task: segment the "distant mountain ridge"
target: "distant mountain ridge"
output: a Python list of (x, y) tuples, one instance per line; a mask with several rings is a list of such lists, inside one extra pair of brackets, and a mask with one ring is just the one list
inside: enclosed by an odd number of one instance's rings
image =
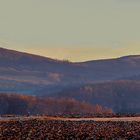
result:
[[(82, 62), (73, 62), (56, 60), (46, 57), (44, 57), (27, 53), (23, 53), (17, 51), (0, 48), (0, 93), (5, 93), (4, 100), (0, 100), (1, 108), (4, 104), (8, 98), (6, 93), (13, 93), (30, 95), (34, 95), (47, 98), (52, 98), (58, 102), (60, 98), (66, 98), (69, 100), (73, 99), (76, 100), (75, 105), (78, 101), (78, 106), (81, 106), (84, 101), (85, 105), (90, 104), (92, 107), (98, 104), (102, 106), (113, 110), (113, 112), (126, 113), (140, 113), (140, 106), (139, 102), (140, 98), (140, 55), (125, 56), (120, 58), (110, 59), (97, 60)], [(17, 99), (21, 100), (19, 96)]]
[[(0, 48), (0, 91), (7, 92), (11, 92), (16, 93), (14, 92), (29, 94), (33, 95), (36, 94), (40, 95), (42, 93), (36, 93), (40, 91), (46, 90), (46, 94), (60, 91), (62, 89), (66, 87), (71, 87), (84, 84), (91, 83), (99, 83), (109, 81), (126, 78), (127, 77), (133, 77), (140, 74), (140, 55), (128, 56), (114, 59), (96, 60), (84, 62), (71, 62), (55, 60), (53, 59), (32, 54), (19, 52), (17, 51)], [(58, 87), (59, 89), (55, 88)]]

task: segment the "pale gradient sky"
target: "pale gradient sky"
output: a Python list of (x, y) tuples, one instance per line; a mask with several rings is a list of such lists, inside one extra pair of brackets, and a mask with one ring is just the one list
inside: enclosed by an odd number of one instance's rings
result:
[(140, 0), (0, 0), (0, 46), (21, 51), (24, 51), (59, 59), (69, 59), (73, 61), (80, 61), (103, 58), (119, 57), (120, 56), (134, 54), (140, 54)]

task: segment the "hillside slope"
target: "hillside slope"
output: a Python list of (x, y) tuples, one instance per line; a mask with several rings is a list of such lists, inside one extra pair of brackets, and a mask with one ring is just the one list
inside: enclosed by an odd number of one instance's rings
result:
[(91, 104), (99, 104), (103, 106), (106, 106), (113, 109), (114, 112), (119, 113), (140, 113), (140, 81), (128, 80), (124, 80), (122, 81), (116, 81), (103, 83), (97, 84), (89, 84), (82, 86), (69, 89), (63, 91), (57, 94), (53, 95), (53, 97), (58, 98), (64, 97), (67, 98), (73, 98), (77, 100), (87, 102)]
[(54, 60), (49, 58), (21, 52), (0, 48), (0, 92), (21, 93), (40, 96), (40, 94), (51, 94), (59, 92), (66, 88), (71, 87), (71, 88), (77, 86), (89, 83), (99, 83), (119, 79), (123, 79), (127, 77), (130, 78), (140, 74), (140, 56), (131, 56), (123, 57), (115, 59), (99, 60), (90, 61), (86, 62), (73, 63), (71, 62)]

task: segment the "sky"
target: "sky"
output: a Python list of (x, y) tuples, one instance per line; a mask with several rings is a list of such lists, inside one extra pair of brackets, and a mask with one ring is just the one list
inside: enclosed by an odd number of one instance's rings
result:
[(120, 56), (129, 55), (140, 54), (140, 0), (0, 0), (0, 47), (37, 54), (57, 59), (61, 59), (73, 61), (83, 61), (97, 59), (120, 57)]

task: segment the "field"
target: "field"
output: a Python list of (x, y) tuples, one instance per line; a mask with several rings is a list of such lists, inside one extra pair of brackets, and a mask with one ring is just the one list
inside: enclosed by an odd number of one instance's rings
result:
[(139, 117), (123, 118), (93, 118), (71, 119), (67, 118), (43, 117), (27, 117), (23, 118), (19, 118), (3, 119), (1, 117), (0, 124), (0, 140), (113, 140), (111, 139), (118, 140), (139, 140), (140, 138), (140, 119)]

